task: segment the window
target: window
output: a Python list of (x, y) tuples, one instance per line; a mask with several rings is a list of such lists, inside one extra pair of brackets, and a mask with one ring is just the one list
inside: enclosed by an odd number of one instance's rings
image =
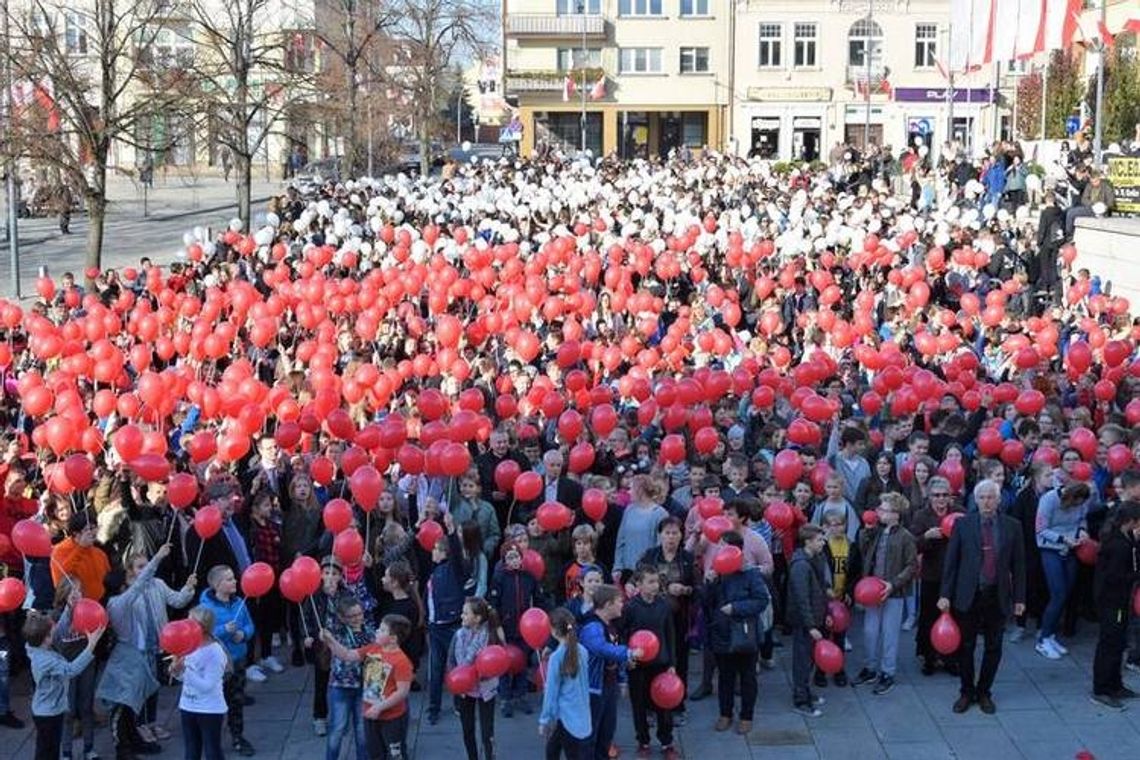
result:
[(578, 68), (601, 68), (602, 52), (600, 48), (592, 48), (583, 50), (582, 48), (558, 48), (557, 53), (557, 63), (559, 71), (567, 71)]
[(709, 0), (681, 0), (680, 9), (681, 16), (709, 16)]
[(707, 142), (707, 114), (698, 112), (689, 112), (682, 115), (682, 143), (690, 147), (703, 147)]
[(917, 24), (915, 34), (915, 60), (914, 64), (916, 68), (933, 68), (936, 64), (937, 24)]
[(793, 65), (798, 68), (815, 68), (817, 64), (817, 23), (794, 23), (794, 60)]
[(691, 73), (707, 73), (709, 70), (709, 48), (705, 47), (680, 47), (680, 73), (684, 74)]
[(168, 68), (186, 68), (192, 65), (194, 60), (194, 45), (190, 23), (172, 21), (157, 27), (151, 25), (140, 31), (139, 50), (139, 60), (144, 65)]
[(85, 26), (86, 20), (83, 15), (69, 10), (65, 15), (65, 44), (67, 53), (73, 55), (85, 55), (87, 51), (87, 36)]
[(619, 15), (624, 16), (658, 16), (662, 15), (662, 0), (620, 0), (619, 5)]
[(759, 52), (758, 65), (762, 68), (779, 68), (782, 64), (782, 24), (776, 23), (761, 23), (759, 27)]
[(620, 53), (620, 73), (662, 73), (662, 48), (621, 48)]
[(601, 15), (601, 0), (557, 0), (556, 11), (558, 15), (573, 15), (585, 13), (587, 15)]
[(853, 67), (864, 67), (868, 66), (867, 53), (869, 49), (872, 64), (880, 62), (882, 57), (882, 31), (878, 24), (871, 19), (863, 18), (856, 22), (851, 28), (848, 37), (849, 49), (848, 64)]

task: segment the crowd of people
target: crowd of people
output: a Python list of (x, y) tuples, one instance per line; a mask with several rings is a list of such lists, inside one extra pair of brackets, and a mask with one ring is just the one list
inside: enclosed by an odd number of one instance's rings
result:
[[(997, 710), (992, 688), (1008, 623), (1015, 641), (1035, 628), (1037, 653), (1054, 661), (1085, 619), (1100, 622), (1091, 698), (1109, 710), (1134, 697), (1121, 672), (1140, 669), (1135, 603), (1140, 527), (1140, 324), (1062, 239), (1041, 239), (1027, 205), (996, 209), (968, 180), (937, 196), (899, 194), (885, 176), (804, 167), (780, 176), (769, 165), (706, 152), (699, 157), (627, 162), (552, 155), (454, 165), (443, 179), (389, 178), (291, 186), (251, 228), (188, 232), (179, 262), (38, 281), (35, 304), (0, 303), (4, 376), (0, 519), (2, 637), (0, 727), (24, 726), (8, 701), (11, 677), (30, 671), (37, 759), (94, 758), (95, 709), (108, 710), (117, 758), (160, 753), (170, 734), (156, 713), (158, 691), (177, 683), (186, 760), (256, 753), (245, 736), (246, 686), (296, 667), (313, 669), (312, 727), (335, 759), (347, 741), (360, 758), (407, 758), (408, 692), (424, 689), (430, 725), (456, 714), (468, 758), (495, 756), (495, 720), (537, 719), (547, 757), (608, 758), (626, 690), (641, 758), (656, 738), (666, 758), (679, 757), (674, 728), (686, 723), (686, 702), (717, 696), (716, 731), (752, 732), (759, 682), (781, 647), (794, 675), (788, 707), (814, 718), (829, 684), (891, 693), (901, 657), (920, 656), (924, 677), (943, 669), (961, 680), (954, 712)], [(852, 669), (827, 653), (861, 657)], [(961, 646), (945, 645), (950, 624)]]

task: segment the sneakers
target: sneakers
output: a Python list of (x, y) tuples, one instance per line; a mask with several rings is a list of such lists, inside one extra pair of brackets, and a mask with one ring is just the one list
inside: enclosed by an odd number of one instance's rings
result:
[(274, 656), (272, 655), (261, 660), (259, 665), (263, 670), (267, 670), (277, 674), (283, 673), (285, 669), (284, 665)]
[(810, 704), (798, 704), (793, 707), (795, 712), (806, 717), (819, 717), (823, 714), (818, 708)]
[(717, 732), (722, 732), (728, 730), (731, 726), (732, 721), (731, 718), (722, 716), (717, 719), (713, 729)]
[(902, 630), (906, 631), (910, 631), (914, 630), (916, 623), (916, 619), (912, 617), (905, 620), (902, 625)]
[(1126, 707), (1123, 702), (1111, 695), (1097, 694), (1091, 694), (1090, 701), (1098, 705), (1117, 712), (1123, 711)]
[(533, 710), (527, 699), (524, 697), (517, 698), (517, 707), (523, 714), (528, 716), (533, 714)]
[(157, 738), (148, 725), (138, 725), (137, 730), (138, 734), (144, 742), (156, 742)]
[(663, 760), (680, 760), (681, 756), (672, 744), (662, 748)]
[(674, 727), (684, 727), (687, 723), (687, 711), (676, 711), (673, 716), (673, 723)]
[(852, 683), (853, 686), (858, 686), (875, 681), (879, 678), (877, 673), (866, 668), (862, 668), (858, 673)]
[(1120, 690), (1113, 692), (1112, 696), (1119, 700), (1136, 699), (1139, 695), (1131, 689), (1127, 687), (1122, 687)]
[(1049, 637), (1049, 642), (1054, 649), (1061, 655), (1064, 656), (1069, 654), (1069, 650), (1057, 640), (1055, 636), (1051, 636), (1053, 637)]
[(247, 757), (252, 756), (256, 753), (253, 747), (244, 737), (238, 737), (233, 742), (233, 748), (238, 754)]
[(1023, 626), (1015, 626), (1010, 634), (1008, 638), (1009, 642), (1016, 643), (1020, 641), (1025, 637), (1026, 630)]
[(813, 684), (818, 688), (825, 688), (827, 685), (827, 674), (817, 669), (813, 677)]
[(261, 683), (266, 681), (268, 677), (263, 669), (258, 665), (252, 665), (247, 667), (245, 673), (247, 680), (257, 683)]
[(9, 711), (9, 712), (0, 715), (0, 727), (3, 727), (15, 729), (23, 729), (25, 726), (25, 722), (20, 719), (13, 713)]
[(651, 746), (646, 744), (647, 745), (639, 745), (634, 756), (640, 760), (648, 760), (651, 756)]
[(759, 663), (761, 669), (770, 671), (774, 669), (774, 662), (773, 658), (760, 658)]
[(1124, 665), (1124, 668), (1129, 671), (1135, 673), (1140, 673), (1140, 662), (1127, 661)]
[(1043, 639), (1036, 642), (1035, 649), (1038, 654), (1050, 660), (1061, 660), (1062, 654), (1052, 646), (1051, 639)]
[(513, 704), (511, 699), (505, 699), (502, 704), (501, 713), (503, 718), (509, 718), (513, 717)]
[(895, 685), (895, 680), (893, 676), (886, 675), (882, 675), (879, 679), (872, 691), (873, 695), (880, 696), (885, 695), (892, 691)]
[(846, 671), (842, 670), (834, 675), (834, 681), (835, 685), (841, 687), (845, 687), (849, 685), (849, 680)]
[(101, 757), (96, 750), (92, 749), (85, 751), (83, 756), (85, 760), (101, 760)]
[(736, 730), (736, 733), (740, 735), (747, 735), (752, 729), (752, 720), (739, 720)]
[(149, 729), (156, 740), (161, 741), (169, 740), (172, 736), (171, 732), (157, 724), (150, 724)]
[(323, 737), (327, 735), (327, 721), (324, 719), (314, 719), (312, 723), (315, 735), (319, 737)]

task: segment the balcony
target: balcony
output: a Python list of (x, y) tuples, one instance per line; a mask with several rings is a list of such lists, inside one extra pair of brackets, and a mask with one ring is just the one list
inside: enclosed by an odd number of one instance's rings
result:
[(507, 16), (506, 25), (507, 35), (511, 37), (528, 38), (545, 38), (568, 37), (580, 38), (584, 35), (588, 38), (598, 39), (606, 36), (605, 19), (599, 15), (584, 15), (575, 14), (567, 15), (545, 14), (512, 14)]
[(602, 68), (592, 67), (584, 70), (580, 69), (565, 71), (537, 70), (523, 70), (507, 71), (506, 76), (505, 87), (507, 93), (542, 93), (561, 92), (564, 86), (565, 80), (569, 74), (580, 88), (582, 82), (586, 82), (587, 89), (595, 83), (604, 72)]

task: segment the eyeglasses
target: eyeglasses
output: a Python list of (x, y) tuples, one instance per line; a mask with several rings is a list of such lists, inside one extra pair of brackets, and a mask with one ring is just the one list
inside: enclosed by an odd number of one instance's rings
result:
[(948, 493), (930, 493), (931, 498), (949, 498), (950, 494)]

